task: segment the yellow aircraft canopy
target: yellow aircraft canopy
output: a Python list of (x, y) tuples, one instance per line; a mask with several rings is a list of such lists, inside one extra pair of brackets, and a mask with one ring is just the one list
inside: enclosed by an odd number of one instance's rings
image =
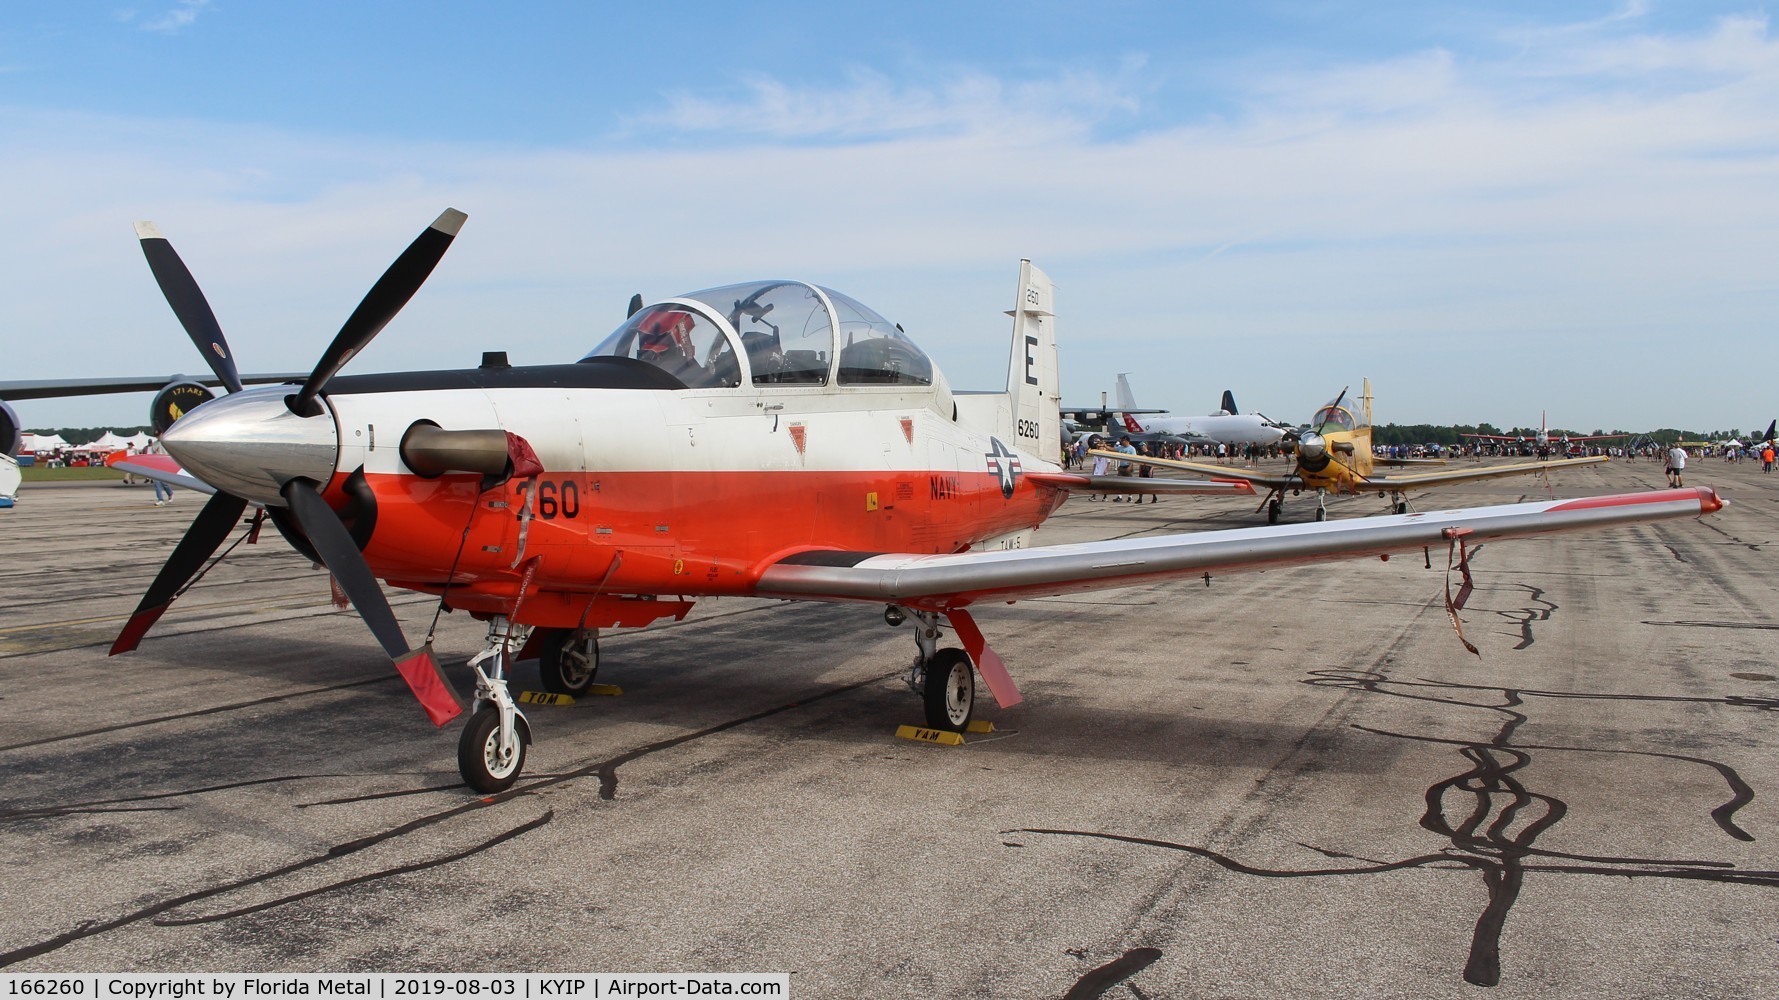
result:
[(1317, 411), (1310, 424), (1316, 433), (1324, 434), (1356, 430), (1368, 426), (1367, 422), (1346, 405), (1342, 396)]

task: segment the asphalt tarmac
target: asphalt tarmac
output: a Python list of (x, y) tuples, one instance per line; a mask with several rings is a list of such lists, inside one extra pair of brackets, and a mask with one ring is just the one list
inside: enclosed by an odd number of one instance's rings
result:
[[(793, 997), (1769, 997), (1779, 990), (1779, 509), (1779, 475), (1698, 459), (1687, 483), (1714, 486), (1733, 504), (1714, 518), (1482, 545), (1464, 628), (1482, 656), (1464, 652), (1444, 611), (1445, 554), (1317, 565), (979, 608), (978, 620), (1027, 695), (1014, 710), (981, 709), (1000, 728), (955, 749), (896, 740), (893, 730), (922, 716), (900, 676), (915, 650), (910, 628), (887, 628), (877, 607), (724, 600), (702, 604), (684, 623), (605, 635), (600, 679), (625, 693), (530, 711), (537, 739), (517, 794), (484, 801), (458, 783), (455, 726), (433, 730), (356, 616), (330, 606), (327, 579), (275, 539), (240, 548), (175, 605), (137, 652), (109, 659), (105, 650), (203, 498), (154, 507), (145, 486), (26, 487), (0, 525), (0, 971), (789, 971)], [(1049, 543), (1264, 523), (1253, 499), (1178, 498), (1141, 506), (1073, 499), (1039, 535)], [(1417, 510), (1660, 487), (1660, 466), (1645, 461), (1459, 487), (1415, 498)], [(435, 645), (462, 690), (483, 627), (460, 613), (440, 621)], [(394, 605), (411, 640), (427, 633), (432, 601), (397, 592)], [(1332, 503), (1336, 519), (1383, 512), (1370, 495)], [(1306, 520), (1314, 504), (1298, 496), (1285, 517)]]

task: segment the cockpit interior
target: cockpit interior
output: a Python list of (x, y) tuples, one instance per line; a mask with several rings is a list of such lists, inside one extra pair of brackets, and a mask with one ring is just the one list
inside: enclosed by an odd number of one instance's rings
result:
[(1327, 434), (1355, 430), (1368, 425), (1350, 409), (1340, 403), (1339, 399), (1318, 410), (1309, 426), (1320, 434)]
[(780, 280), (743, 283), (693, 292), (642, 308), (582, 359), (624, 357), (655, 365), (689, 388), (777, 385), (932, 385), (935, 376), (932, 363), (898, 326), (846, 295), (827, 288), (796, 281)]

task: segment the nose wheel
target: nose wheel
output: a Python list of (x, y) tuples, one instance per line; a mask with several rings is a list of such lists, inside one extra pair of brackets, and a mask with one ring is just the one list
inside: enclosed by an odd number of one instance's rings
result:
[(458, 760), (461, 776), (471, 788), (484, 793), (497, 793), (511, 787), (523, 769), (526, 745), (530, 742), (529, 728), (522, 716), (515, 720), (515, 732), (511, 740), (503, 741), (501, 731), (501, 710), (494, 704), (485, 704), (472, 715), (460, 738), (458, 748)]

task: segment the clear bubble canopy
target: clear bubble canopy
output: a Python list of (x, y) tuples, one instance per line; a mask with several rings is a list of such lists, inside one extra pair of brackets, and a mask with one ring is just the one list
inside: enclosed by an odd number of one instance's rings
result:
[(661, 367), (691, 388), (779, 384), (804, 385), (932, 385), (934, 375), (931, 361), (895, 324), (850, 297), (827, 288), (796, 281), (776, 280), (729, 285), (686, 294), (640, 309), (582, 360), (600, 357), (628, 357)]

